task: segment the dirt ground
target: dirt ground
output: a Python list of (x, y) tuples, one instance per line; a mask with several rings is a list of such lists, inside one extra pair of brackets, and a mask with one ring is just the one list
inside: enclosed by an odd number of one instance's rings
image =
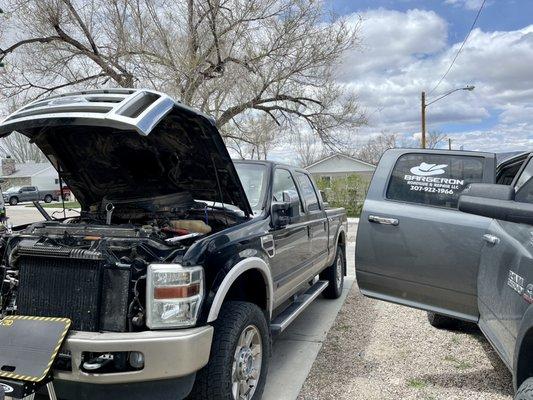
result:
[(446, 399), (507, 400), (512, 399), (512, 386), (510, 373), (475, 325), (466, 324), (456, 331), (437, 330), (429, 325), (425, 312), (365, 298), (354, 285), (327, 338), (299, 395), (298, 400), (321, 399), (362, 399), (425, 399), (429, 400)]

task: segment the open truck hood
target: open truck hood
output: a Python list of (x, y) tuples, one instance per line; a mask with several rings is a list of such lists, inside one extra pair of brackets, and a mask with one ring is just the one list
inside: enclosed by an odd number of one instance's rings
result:
[(42, 150), (62, 176), (85, 210), (107, 198), (121, 200), (165, 195), (189, 191), (194, 199), (232, 204), (248, 215), (252, 213), (244, 191), (233, 164), (213, 119), (172, 99), (164, 94), (147, 90), (121, 89), (88, 91), (56, 96), (33, 102), (7, 117), (0, 125), (0, 138), (16, 131), (28, 137)]

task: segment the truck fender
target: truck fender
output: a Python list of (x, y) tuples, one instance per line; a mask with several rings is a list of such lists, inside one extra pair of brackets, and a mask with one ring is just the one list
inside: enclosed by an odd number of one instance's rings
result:
[[(328, 260), (326, 264), (328, 266), (334, 262), (337, 248), (338, 245), (342, 234), (344, 235), (344, 245), (346, 245), (346, 229), (345, 224), (344, 222), (339, 225), (339, 226), (337, 230), (333, 247), (330, 249), (332, 250), (328, 258)], [(346, 275), (346, 270), (345, 273)]]
[(533, 305), (530, 305), (524, 314), (520, 326), (516, 340), (514, 352), (512, 373), (513, 377), (513, 384), (515, 391), (516, 391), (522, 382), (526, 379), (533, 376), (533, 367), (530, 367), (533, 354)]
[(267, 312), (270, 318), (272, 316), (273, 300), (273, 282), (270, 269), (267, 263), (262, 259), (258, 257), (250, 257), (240, 261), (234, 265), (225, 277), (219, 287), (213, 301), (208, 315), (207, 322), (212, 322), (216, 320), (226, 296), (232, 285), (240, 275), (249, 270), (254, 269), (258, 270), (262, 275), (266, 285), (267, 305)]

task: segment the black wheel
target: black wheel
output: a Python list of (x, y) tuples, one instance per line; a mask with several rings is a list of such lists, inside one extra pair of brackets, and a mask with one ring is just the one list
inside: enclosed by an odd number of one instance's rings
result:
[(523, 382), (520, 386), (518, 390), (515, 395), (514, 400), (533, 400), (533, 378), (529, 378)]
[(44, 198), (45, 203), (51, 203), (52, 201), (52, 196), (50, 195), (46, 195)]
[(439, 314), (431, 312), (427, 312), (427, 317), (430, 324), (434, 327), (438, 329), (453, 329), (458, 328), (459, 320)]
[(195, 384), (189, 398), (197, 400), (257, 400), (262, 397), (268, 368), (270, 349), (270, 338), (267, 322), (261, 309), (255, 304), (237, 301), (229, 301), (224, 304), (214, 325), (214, 334), (209, 362), (206, 366), (197, 373)]
[(9, 204), (13, 206), (18, 204), (18, 198), (16, 197), (11, 197), (9, 200)]
[(328, 281), (329, 283), (327, 287), (323, 292), (323, 296), (328, 299), (336, 299), (340, 297), (342, 293), (344, 281), (345, 261), (344, 252), (342, 247), (338, 246), (333, 264), (320, 273), (320, 279)]

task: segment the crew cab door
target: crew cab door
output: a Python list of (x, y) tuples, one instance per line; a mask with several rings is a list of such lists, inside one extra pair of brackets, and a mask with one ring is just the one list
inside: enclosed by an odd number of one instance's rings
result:
[(274, 306), (275, 308), (293, 294), (298, 285), (299, 278), (304, 270), (308, 269), (312, 263), (310, 244), (307, 219), (301, 196), (297, 188), (294, 177), (290, 170), (282, 167), (276, 167), (273, 172), (272, 193), (272, 202), (279, 202), (283, 200), (283, 193), (287, 192), (293, 197), (298, 199), (299, 203), (299, 214), (291, 219), (288, 225), (281, 228), (274, 228), (271, 232), (274, 244), (275, 252), (270, 262), (272, 269), (275, 288), (275, 297)]
[(18, 200), (23, 201), (32, 201), (39, 200), (38, 196), (38, 192), (35, 186), (25, 186), (21, 188), (20, 199)]
[[(478, 282), (480, 318), (479, 324), (482, 330), (492, 343), (508, 366), (512, 366), (515, 345), (520, 332), (522, 320), (527, 310), (533, 302), (533, 225), (494, 219), (491, 223), (488, 232), (482, 236), (483, 241)], [(529, 207), (533, 202), (533, 158), (530, 157), (513, 182), (515, 193), (514, 201), (519, 209)]]
[(309, 256), (316, 267), (321, 268), (326, 262), (328, 255), (328, 230), (327, 217), (319, 199), (318, 192), (313, 183), (309, 174), (303, 171), (296, 171), (295, 176), (305, 205), (308, 233), (310, 245), (310, 251)]
[(357, 280), (362, 293), (368, 296), (435, 312), (471, 321), (478, 321), (478, 315), (476, 282), (482, 242), (480, 238), (488, 227), (490, 220), (484, 217), (462, 213), (457, 210), (458, 194), (470, 183), (495, 183), (495, 158), (494, 154), (471, 152), (400, 149), (393, 149), (384, 154), (374, 174), (363, 209), (358, 229), (356, 247), (356, 264)]

